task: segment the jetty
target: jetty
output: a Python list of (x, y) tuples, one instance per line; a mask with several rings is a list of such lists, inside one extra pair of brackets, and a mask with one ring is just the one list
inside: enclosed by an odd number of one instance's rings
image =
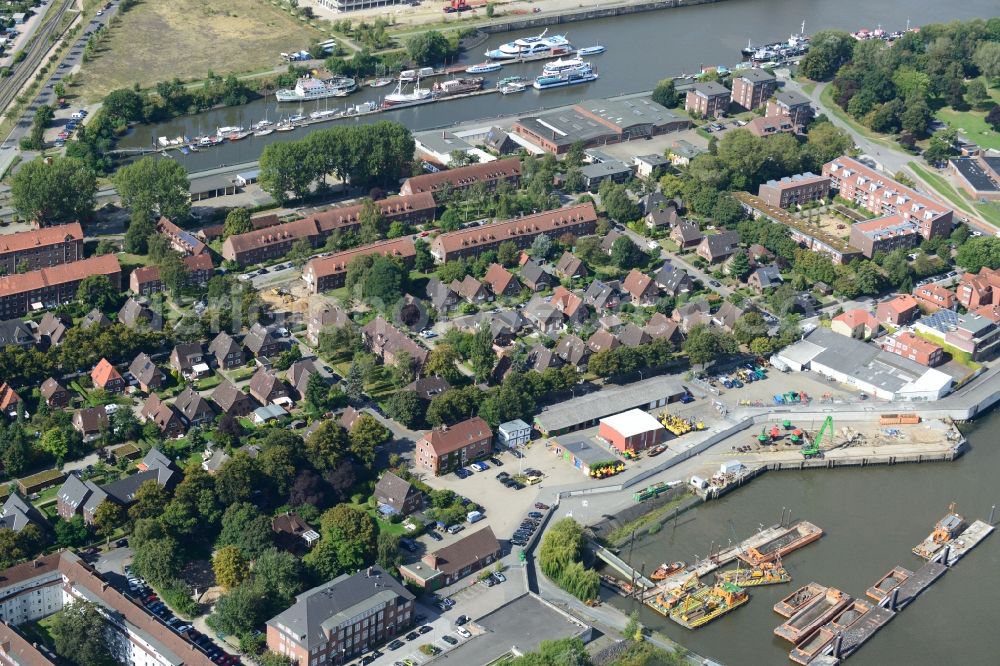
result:
[(614, 553), (602, 546), (598, 546), (595, 550), (595, 555), (619, 574), (640, 587), (647, 590), (654, 587), (654, 583), (645, 576), (633, 569), (630, 565), (620, 558)]

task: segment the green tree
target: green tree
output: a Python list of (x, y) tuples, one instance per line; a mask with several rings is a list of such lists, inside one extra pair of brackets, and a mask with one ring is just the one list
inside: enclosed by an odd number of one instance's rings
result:
[(430, 351), (423, 369), (426, 376), (440, 376), (450, 383), (459, 382), (462, 376), (456, 364), (462, 359), (454, 346), (443, 341)]
[(324, 578), (331, 578), (347, 571), (357, 571), (373, 561), (376, 554), (377, 529), (374, 521), (366, 512), (341, 503), (326, 512), (321, 517), (321, 538), (318, 544), (305, 556), (305, 562)]
[(626, 235), (622, 235), (612, 243), (610, 260), (613, 265), (623, 270), (628, 270), (637, 266), (643, 258), (643, 254), (640, 248)]
[(975, 64), (983, 75), (988, 79), (995, 79), (1000, 78), (1000, 42), (991, 40), (989, 41), (983, 40), (977, 47), (973, 55), (972, 59)]
[(216, 547), (233, 546), (239, 549), (248, 560), (252, 560), (262, 552), (273, 545), (273, 539), (269, 518), (260, 512), (255, 505), (245, 502), (241, 502), (229, 506), (223, 514), (221, 523), (222, 527), (216, 542)]
[(729, 263), (728, 269), (730, 274), (740, 280), (745, 281), (752, 269), (750, 263), (748, 253), (744, 250), (738, 250), (733, 256)]
[(229, 545), (216, 550), (212, 556), (212, 566), (216, 581), (226, 591), (230, 590), (245, 580), (249, 574), (249, 565), (242, 551), (237, 546)]
[(74, 515), (71, 519), (67, 520), (57, 518), (54, 523), (54, 527), (55, 541), (57, 546), (66, 548), (75, 547), (80, 547), (86, 544), (89, 534), (87, 527), (81, 515)]
[(833, 76), (841, 66), (851, 58), (855, 41), (848, 33), (836, 30), (825, 30), (817, 32), (812, 38), (809, 51), (800, 63), (799, 71), (804, 75), (813, 80), (826, 80)]
[(56, 467), (61, 467), (62, 463), (69, 452), (69, 440), (65, 432), (59, 428), (53, 428), (45, 432), (41, 439), (39, 444), (41, 449), (50, 455), (56, 462)]
[(394, 304), (400, 299), (407, 289), (408, 272), (396, 261), (390, 257), (376, 256), (362, 284), (362, 297), (369, 302), (380, 302), (386, 306)]
[(659, 82), (652, 93), (652, 100), (668, 108), (673, 108), (678, 106), (680, 102), (680, 96), (677, 91), (673, 79), (666, 79)]
[(223, 237), (227, 238), (230, 236), (249, 232), (253, 230), (250, 211), (244, 208), (235, 208), (227, 214), (223, 228)]
[(110, 651), (110, 647), (115, 641), (110, 628), (96, 604), (85, 601), (76, 601), (64, 607), (62, 611), (55, 616), (50, 628), (56, 653), (71, 662), (80, 666), (113, 666), (118, 663)]
[(704, 366), (713, 360), (735, 353), (738, 348), (735, 339), (731, 335), (704, 325), (696, 325), (689, 332), (687, 337), (682, 345), (682, 349), (688, 356), (692, 363)]
[(119, 295), (108, 277), (103, 275), (89, 275), (82, 280), (77, 291), (77, 299), (88, 309), (98, 309), (102, 311), (109, 311), (117, 307)]
[(147, 254), (149, 240), (155, 233), (156, 226), (151, 216), (148, 212), (136, 208), (132, 213), (129, 225), (124, 238), (124, 248), (127, 252), (135, 254)]
[(977, 273), (984, 267), (992, 269), (1000, 268), (1000, 238), (989, 236), (979, 236), (968, 240), (958, 248), (955, 259), (957, 264), (970, 273)]
[[(179, 575), (182, 565), (182, 559), (179, 545), (176, 540), (163, 534), (161, 529), (158, 537), (141, 539), (137, 545), (134, 531), (130, 544), (133, 549), (133, 569), (153, 585), (159, 587), (172, 581)], [(138, 525), (142, 524), (148, 521), (140, 521)]]
[(452, 47), (447, 37), (437, 31), (431, 30), (416, 35), (408, 39), (406, 43), (406, 53), (411, 60), (418, 65), (434, 65), (442, 63), (452, 54)]
[(504, 241), (498, 246), (497, 253), (497, 261), (502, 265), (506, 267), (511, 267), (517, 262), (520, 252), (515, 243), (511, 241)]
[(376, 448), (388, 442), (391, 438), (391, 432), (368, 412), (362, 412), (352, 425), (349, 435), (350, 450), (358, 461), (370, 468), (374, 462)]
[(270, 143), (262, 153), (259, 164), (260, 169), (259, 182), (262, 189), (272, 196), (279, 205), (285, 204), (289, 199), (290, 194), (295, 197), (303, 197), (309, 193), (310, 187), (318, 175), (309, 145), (301, 141)]
[(113, 178), (114, 185), (123, 205), (134, 212), (141, 211), (151, 217), (155, 215), (162, 215), (174, 220), (186, 219), (190, 211), (190, 184), (186, 169), (175, 160), (146, 157), (119, 169)]
[(107, 499), (98, 506), (94, 513), (93, 524), (96, 534), (104, 539), (108, 540), (123, 523), (125, 519), (125, 511), (123, 507), (113, 500)]
[(733, 335), (739, 343), (747, 345), (756, 338), (767, 335), (768, 327), (766, 322), (761, 314), (756, 311), (749, 311), (740, 316), (735, 323), (733, 327)]
[(21, 166), (11, 178), (11, 203), (21, 217), (39, 221), (42, 225), (90, 218), (94, 208), (97, 189), (96, 176), (81, 160), (69, 157), (52, 157), (51, 164), (39, 157)]
[(540, 261), (543, 261), (547, 259), (552, 249), (552, 240), (548, 235), (543, 233), (535, 237), (530, 248), (529, 253), (531, 257)]
[(388, 223), (380, 208), (370, 199), (365, 199), (362, 205), (362, 209), (358, 215), (359, 225), (359, 235), (362, 243), (369, 244), (379, 240), (383, 238), (387, 232)]
[(496, 355), (493, 349), (493, 337), (489, 325), (481, 324), (473, 337), (469, 360), (473, 368), (477, 381), (484, 381), (492, 370), (496, 362)]
[(992, 107), (986, 116), (985, 120), (994, 131), (1000, 132), (1000, 104)]
[(128, 510), (128, 516), (130, 520), (135, 521), (145, 518), (156, 518), (162, 514), (170, 498), (167, 489), (155, 480), (151, 479), (144, 482), (135, 493), (133, 503)]
[(424, 419), (425, 409), (424, 401), (413, 391), (397, 391), (388, 398), (384, 405), (386, 414), (391, 418), (401, 423), (408, 428), (418, 427)]
[(333, 420), (323, 420), (319, 426), (305, 439), (305, 451), (308, 461), (318, 470), (322, 471), (334, 469), (348, 450), (348, 438), (347, 433), (339, 423)]
[(376, 549), (377, 553), (376, 557), (377, 561), (382, 567), (388, 571), (393, 571), (403, 561), (399, 549), (399, 537), (393, 534), (380, 532), (377, 538)]
[(609, 179), (601, 184), (600, 192), (602, 205), (611, 219), (624, 224), (639, 218), (640, 212), (638, 205), (630, 198), (624, 185), (611, 183)]

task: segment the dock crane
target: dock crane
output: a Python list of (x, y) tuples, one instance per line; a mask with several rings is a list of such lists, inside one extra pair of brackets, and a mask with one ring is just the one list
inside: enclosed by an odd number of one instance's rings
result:
[(805, 443), (801, 449), (801, 452), (806, 459), (822, 456), (821, 448), (824, 438), (828, 432), (831, 439), (834, 435), (834, 428), (832, 415), (828, 415), (815, 438)]

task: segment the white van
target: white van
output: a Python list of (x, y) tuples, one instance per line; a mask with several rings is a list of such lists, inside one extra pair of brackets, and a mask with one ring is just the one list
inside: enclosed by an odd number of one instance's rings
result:
[(479, 511), (472, 511), (467, 514), (467, 521), (470, 523), (475, 523), (483, 519), (484, 515)]

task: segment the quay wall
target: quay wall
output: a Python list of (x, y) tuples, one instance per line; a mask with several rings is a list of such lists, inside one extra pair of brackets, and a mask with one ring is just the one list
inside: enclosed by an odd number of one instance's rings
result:
[(583, 8), (554, 14), (527, 15), (522, 17), (514, 17), (480, 26), (479, 30), (490, 34), (557, 25), (582, 21), (654, 11), (715, 3), (723, 0), (653, 0), (646, 2), (628, 2)]

